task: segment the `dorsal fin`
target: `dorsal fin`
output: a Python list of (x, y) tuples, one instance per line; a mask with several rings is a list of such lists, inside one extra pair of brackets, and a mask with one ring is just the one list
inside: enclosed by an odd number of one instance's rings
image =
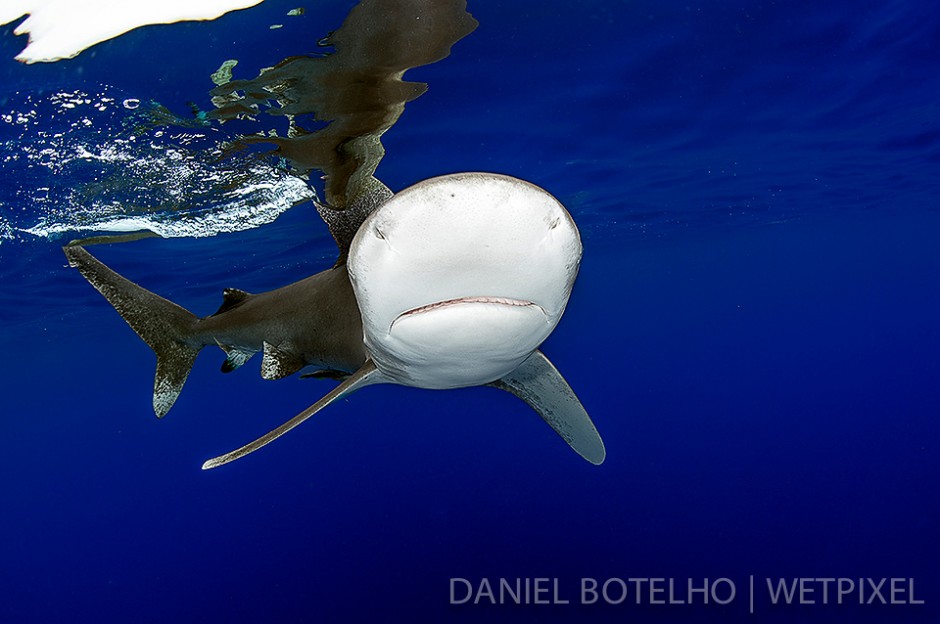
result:
[(223, 301), (220, 307), (212, 316), (218, 315), (222, 313), (230, 310), (236, 307), (253, 295), (240, 289), (230, 288), (223, 289)]
[(316, 203), (316, 207), (321, 217), (327, 225), (339, 249), (339, 257), (336, 263), (337, 266), (345, 263), (352, 240), (364, 220), (379, 206), (392, 196), (391, 190), (375, 178), (369, 177), (358, 185), (356, 195), (350, 199), (346, 205), (340, 206), (334, 206)]
[(295, 354), (286, 352), (267, 342), (263, 342), (263, 358), (261, 366), (261, 377), (267, 380), (276, 380), (290, 375), (301, 369), (305, 364), (304, 360), (299, 356)]

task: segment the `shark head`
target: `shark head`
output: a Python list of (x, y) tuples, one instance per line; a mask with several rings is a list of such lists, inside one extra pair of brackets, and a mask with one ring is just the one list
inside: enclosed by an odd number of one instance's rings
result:
[(425, 388), (453, 388), (490, 383), (516, 369), (552, 332), (564, 311), (577, 273), (582, 249), (577, 227), (564, 207), (545, 190), (513, 177), (485, 173), (464, 173), (429, 179), (402, 191), (380, 206), (363, 222), (351, 244), (347, 267), (362, 317), (365, 348), (377, 368), (388, 381)]

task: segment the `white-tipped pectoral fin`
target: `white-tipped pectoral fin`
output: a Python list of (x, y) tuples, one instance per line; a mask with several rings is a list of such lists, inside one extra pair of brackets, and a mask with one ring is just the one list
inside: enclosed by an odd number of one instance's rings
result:
[(291, 430), (336, 400), (363, 387), (386, 382), (386, 379), (371, 360), (367, 360), (363, 366), (321, 399), (299, 414), (275, 429), (254, 441), (238, 449), (207, 461), (203, 464), (202, 469), (206, 470), (226, 464), (242, 457), (262, 447)]
[(605, 460), (606, 452), (602, 439), (586, 411), (572, 389), (562, 376), (541, 351), (536, 350), (514, 371), (489, 385), (508, 391), (527, 403), (580, 455), (592, 464), (599, 465)]

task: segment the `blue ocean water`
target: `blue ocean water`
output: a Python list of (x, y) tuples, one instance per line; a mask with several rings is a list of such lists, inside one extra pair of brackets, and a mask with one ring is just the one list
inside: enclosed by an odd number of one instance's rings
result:
[[(406, 79), (429, 85), (382, 138), (386, 153), (375, 175), (395, 191), (434, 175), (475, 169), (511, 174), (544, 186), (567, 206), (580, 227), (586, 253), (567, 313), (543, 348), (576, 390), (605, 440), (609, 457), (599, 468), (582, 461), (521, 401), (486, 387), (439, 393), (384, 385), (359, 391), (257, 454), (211, 472), (200, 463), (268, 431), (322, 396), (333, 382), (297, 378), (263, 382), (253, 361), (229, 376), (217, 374), (222, 354), (203, 353), (172, 413), (157, 422), (151, 408), (153, 354), (60, 255), (65, 240), (128, 214), (164, 225), (171, 237), (93, 248), (96, 255), (124, 275), (202, 315), (216, 311), (223, 287), (265, 291), (327, 268), (336, 256), (333, 241), (308, 200), (279, 165), (247, 172), (257, 161), (213, 158), (215, 146), (244, 130), (236, 124), (199, 123), (190, 110), (211, 110), (209, 77), (225, 59), (238, 58), (234, 77), (246, 79), (290, 56), (320, 53), (319, 40), (339, 28), (355, 2), (320, 0), (296, 18), (285, 15), (296, 3), (271, 0), (212, 22), (144, 28), (57, 64), (22, 66), (11, 60), (26, 42), (0, 26), (0, 300), (3, 415), (0, 419), (0, 620), (7, 622), (320, 621), (939, 622), (940, 618), (940, 501), (935, 488), (940, 471), (940, 250), (940, 80), (940, 13), (928, 2), (584, 2), (468, 2), (478, 26), (441, 61), (408, 71)], [(502, 579), (557, 579), (556, 604), (491, 604), (480, 585)], [(850, 579), (869, 590), (823, 601), (821, 581), (807, 581), (803, 604), (772, 604), (767, 582), (798, 579)], [(582, 579), (610, 580), (608, 600), (582, 601)], [(689, 584), (718, 583), (712, 601), (681, 604)], [(871, 585), (902, 578), (894, 604), (883, 604)], [(673, 580), (677, 596), (650, 592), (650, 578)], [(147, 125), (164, 108), (180, 119), (173, 125)]]

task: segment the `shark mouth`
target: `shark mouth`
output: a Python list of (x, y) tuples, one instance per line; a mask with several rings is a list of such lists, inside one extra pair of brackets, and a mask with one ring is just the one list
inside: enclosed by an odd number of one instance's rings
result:
[(501, 297), (475, 296), (450, 299), (436, 302), (405, 311), (395, 318), (391, 325), (393, 327), (399, 321), (405, 318), (453, 306), (468, 304), (491, 304), (514, 307), (531, 307), (536, 309), (545, 314), (544, 309), (540, 306), (532, 301)]

